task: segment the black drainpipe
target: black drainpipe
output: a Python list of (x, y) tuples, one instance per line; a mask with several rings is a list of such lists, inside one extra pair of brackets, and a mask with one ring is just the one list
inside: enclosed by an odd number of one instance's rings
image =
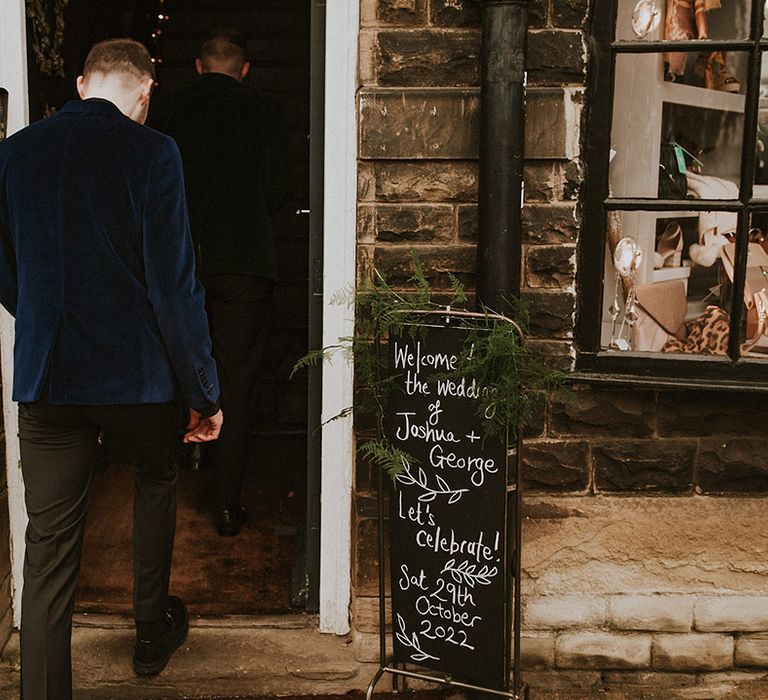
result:
[(524, 106), (524, 87), (529, 0), (479, 0), (482, 11), (480, 167), (479, 176), (478, 304), (499, 312), (508, 310), (505, 300), (519, 294), (521, 258), (521, 208), (525, 117)]

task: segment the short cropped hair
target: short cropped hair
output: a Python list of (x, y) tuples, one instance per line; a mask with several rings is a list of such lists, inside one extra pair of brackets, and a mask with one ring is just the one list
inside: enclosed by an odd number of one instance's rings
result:
[(93, 45), (86, 58), (83, 71), (83, 76), (86, 80), (91, 74), (100, 73), (105, 75), (116, 74), (131, 75), (139, 79), (149, 77), (155, 80), (155, 69), (149, 53), (143, 44), (130, 38), (118, 38), (103, 41)]
[(238, 67), (242, 67), (248, 60), (247, 55), (247, 45), (245, 37), (240, 31), (232, 28), (220, 27), (210, 30), (200, 47), (199, 58), (205, 67), (212, 62), (220, 64), (226, 64)]

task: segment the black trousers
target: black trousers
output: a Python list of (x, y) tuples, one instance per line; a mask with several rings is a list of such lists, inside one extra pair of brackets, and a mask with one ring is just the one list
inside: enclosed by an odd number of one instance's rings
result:
[[(91, 478), (98, 459), (98, 437), (101, 432), (133, 459), (135, 484), (133, 542), (134, 578), (134, 617), (138, 623), (160, 620), (168, 606), (168, 590), (176, 517), (176, 467), (172, 457), (182, 433), (184, 418), (180, 402), (119, 406), (53, 406), (44, 401), (19, 405), (19, 430), (22, 470), (28, 516), (21, 623), (21, 696), (23, 700), (69, 700), (71, 696), (71, 628), (76, 581), (79, 573)], [(113, 527), (108, 521), (99, 526)]]
[(214, 274), (201, 278), (206, 291), (206, 302), (214, 355), (217, 365), (221, 390), (220, 404), (224, 414), (224, 420), (219, 439), (209, 446), (215, 476), (217, 508), (233, 508), (240, 505), (247, 458), (249, 436), (252, 427), (251, 402), (255, 383), (263, 363), (271, 318), (273, 282), (263, 278), (238, 274)]

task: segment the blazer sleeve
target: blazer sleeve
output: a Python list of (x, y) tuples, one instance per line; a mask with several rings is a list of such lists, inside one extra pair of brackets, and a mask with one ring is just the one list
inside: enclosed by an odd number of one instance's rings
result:
[(204, 306), (204, 290), (195, 275), (193, 246), (189, 226), (181, 160), (178, 149), (171, 138), (163, 137), (149, 178), (143, 213), (143, 257), (149, 299), (155, 313), (162, 337), (181, 388), (182, 395), (187, 405), (207, 417), (218, 410), (219, 386), (216, 367), (212, 355), (207, 317)]
[(0, 304), (7, 309), (9, 313), (15, 317), (16, 313), (18, 297), (18, 285), (15, 249), (11, 235), (9, 208), (7, 200), (7, 184), (5, 180), (5, 154), (0, 149)]

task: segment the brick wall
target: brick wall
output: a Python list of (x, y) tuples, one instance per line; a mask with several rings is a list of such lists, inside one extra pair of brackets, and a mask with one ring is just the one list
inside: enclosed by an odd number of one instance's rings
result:
[[(603, 687), (616, 683), (686, 688), (700, 683), (725, 685), (762, 676), (768, 666), (768, 618), (763, 614), (768, 588), (768, 445), (763, 427), (768, 401), (756, 396), (602, 389), (581, 385), (568, 402), (552, 402), (528, 430), (524, 454), (526, 489), (523, 562), (524, 663), (530, 680), (553, 689), (565, 685)], [(469, 0), (361, 0), (359, 121), (358, 270), (362, 280), (374, 265), (396, 285), (408, 277), (410, 250), (416, 249), (434, 286), (441, 287), (449, 270), (473, 288), (475, 268), (479, 81), (479, 13)], [(531, 344), (564, 368), (571, 367), (574, 316), (576, 247), (582, 232), (579, 223), (581, 115), (585, 98), (585, 0), (532, 0), (530, 14), (522, 267), (523, 293), (532, 306)], [(377, 581), (374, 470), (357, 460), (353, 623), (359, 659), (375, 660), (377, 651)]]

